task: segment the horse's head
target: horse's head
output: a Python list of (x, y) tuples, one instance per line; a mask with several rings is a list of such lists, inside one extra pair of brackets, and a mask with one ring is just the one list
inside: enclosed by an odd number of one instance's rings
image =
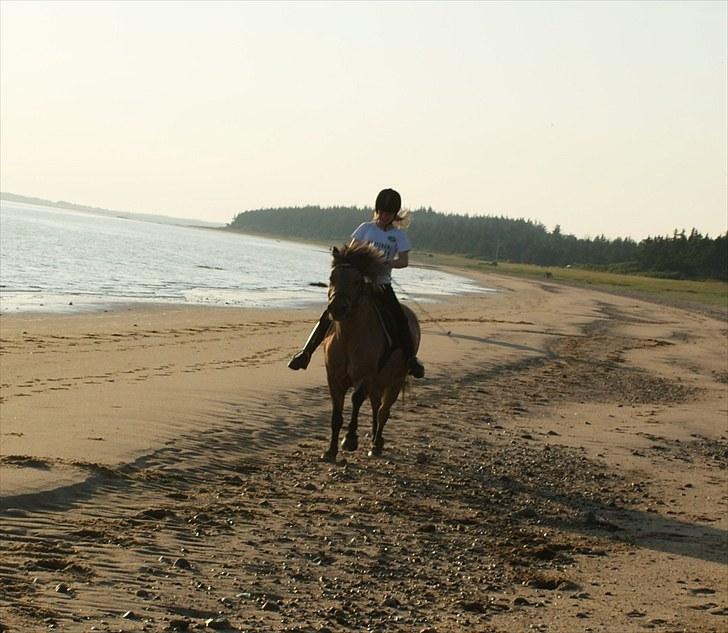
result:
[(346, 319), (359, 301), (365, 289), (365, 281), (363, 275), (355, 268), (347, 264), (340, 264), (332, 267), (329, 283), (328, 298), (328, 313), (334, 320), (339, 321)]
[(365, 293), (367, 278), (374, 279), (386, 269), (386, 263), (381, 252), (374, 247), (362, 244), (356, 244), (341, 248), (333, 247), (332, 252), (333, 259), (329, 282), (328, 299), (328, 311), (333, 320), (340, 321), (346, 319), (357, 305)]

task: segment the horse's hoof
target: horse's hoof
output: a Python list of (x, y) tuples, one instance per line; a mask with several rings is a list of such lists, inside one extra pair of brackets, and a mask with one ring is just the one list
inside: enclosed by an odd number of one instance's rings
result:
[(320, 456), (320, 461), (325, 462), (332, 463), (336, 463), (336, 453), (332, 453), (331, 451), (326, 451), (328, 452), (323, 453), (321, 457)]
[(378, 447), (373, 447), (368, 453), (369, 458), (370, 457), (380, 457), (382, 453), (382, 449)]
[(341, 446), (343, 450), (351, 452), (358, 450), (358, 440), (357, 436), (347, 436), (342, 443)]

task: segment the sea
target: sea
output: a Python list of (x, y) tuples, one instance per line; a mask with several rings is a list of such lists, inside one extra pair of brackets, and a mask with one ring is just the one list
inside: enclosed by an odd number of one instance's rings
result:
[[(204, 228), (101, 215), (53, 207), (1, 200), (0, 205), (0, 313), (61, 313), (103, 310), (126, 304), (173, 304), (267, 308), (313, 307), (325, 305), (331, 257), (328, 249), (306, 244)], [(404, 301), (431, 302), (450, 295), (494, 292), (468, 279), (426, 267), (412, 266), (394, 271), (395, 291)]]

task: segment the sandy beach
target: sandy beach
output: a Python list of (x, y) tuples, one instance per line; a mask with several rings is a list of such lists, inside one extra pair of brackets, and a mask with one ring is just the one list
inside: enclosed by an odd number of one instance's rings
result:
[[(318, 461), (328, 442), (330, 407), (321, 353), (304, 373), (286, 369), (287, 358), (301, 345), (318, 313), (314, 310), (273, 311), (176, 307), (122, 308), (91, 314), (1, 317), (0, 502), (0, 631), (180, 631), (206, 628), (231, 631), (620, 632), (708, 633), (728, 630), (728, 323), (708, 315), (591, 290), (489, 274), (476, 277), (499, 293), (458, 297), (413, 308), (422, 322), (425, 380), (409, 382), (387, 426), (383, 458), (367, 458), (369, 437), (362, 432), (358, 452), (340, 454), (336, 465)], [(364, 405), (361, 430), (368, 430), (369, 408)]]

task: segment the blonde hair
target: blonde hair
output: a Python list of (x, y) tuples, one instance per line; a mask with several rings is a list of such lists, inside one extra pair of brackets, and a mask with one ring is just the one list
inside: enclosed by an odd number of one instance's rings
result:
[(412, 219), (409, 209), (401, 209), (397, 214), (394, 219), (392, 223), (396, 228), (403, 230), (407, 229), (410, 226)]
[[(396, 228), (402, 230), (406, 230), (410, 225), (412, 220), (411, 215), (409, 209), (400, 209), (395, 216), (391, 224)], [(377, 210), (375, 210), (372, 217), (373, 220), (376, 220), (377, 214)]]

